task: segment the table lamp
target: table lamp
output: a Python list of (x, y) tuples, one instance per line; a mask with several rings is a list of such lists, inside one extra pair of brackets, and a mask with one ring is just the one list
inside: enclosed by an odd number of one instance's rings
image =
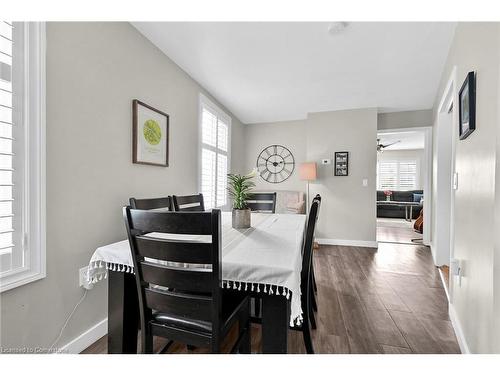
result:
[(316, 163), (314, 162), (306, 162), (299, 165), (299, 176), (300, 180), (307, 181), (307, 193), (306, 212), (310, 211), (309, 210), (309, 185), (310, 181), (315, 181), (317, 177), (317, 172)]

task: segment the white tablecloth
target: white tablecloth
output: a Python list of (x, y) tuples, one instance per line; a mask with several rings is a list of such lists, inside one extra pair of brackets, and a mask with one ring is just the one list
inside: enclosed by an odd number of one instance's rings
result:
[[(241, 290), (252, 290), (263, 293), (274, 294), (280, 294), (287, 298), (291, 298), (291, 325), (302, 322), (302, 314), (300, 298), (300, 277), (302, 258), (302, 247), (305, 225), (305, 215), (287, 214), (266, 214), (252, 213), (252, 227), (244, 230), (236, 230), (231, 227), (231, 212), (222, 212), (222, 269), (223, 287)], [(128, 239), (96, 249), (89, 263), (89, 279), (94, 283), (107, 277), (107, 270), (127, 272), (133, 273), (133, 264)], [(191, 240), (207, 241), (206, 236), (186, 236)], [(158, 234), (150, 234), (156, 237), (168, 237), (172, 235)]]

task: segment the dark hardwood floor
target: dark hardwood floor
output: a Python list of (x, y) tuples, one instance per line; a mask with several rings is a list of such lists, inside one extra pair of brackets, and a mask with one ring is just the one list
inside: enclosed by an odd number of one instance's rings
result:
[[(322, 246), (314, 252), (314, 258), (318, 295), (317, 329), (313, 334), (316, 353), (367, 353), (390, 354), (430, 353), (461, 353), (448, 315), (448, 304), (438, 271), (433, 264), (429, 248), (423, 246), (386, 243), (380, 243), (378, 249), (338, 246)], [(305, 353), (301, 332), (289, 331), (289, 353)], [(105, 336), (82, 353), (107, 353)], [(260, 352), (260, 326), (252, 326), (252, 352)], [(169, 348), (168, 353), (189, 353), (185, 345), (175, 343)], [(158, 351), (165, 342), (159, 338), (154, 344)], [(230, 336), (224, 350), (228, 351), (234, 338)], [(190, 352), (206, 352), (199, 348)]]

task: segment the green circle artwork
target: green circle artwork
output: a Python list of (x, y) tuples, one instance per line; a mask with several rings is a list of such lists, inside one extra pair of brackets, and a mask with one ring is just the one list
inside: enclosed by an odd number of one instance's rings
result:
[(152, 145), (158, 145), (160, 142), (162, 134), (161, 133), (161, 129), (159, 125), (155, 120), (151, 119), (150, 119), (146, 121), (145, 121), (144, 125), (143, 130), (144, 137), (149, 144)]

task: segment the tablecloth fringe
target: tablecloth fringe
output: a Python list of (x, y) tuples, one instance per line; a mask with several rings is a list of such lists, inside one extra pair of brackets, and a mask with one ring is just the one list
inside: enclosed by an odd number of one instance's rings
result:
[[(223, 280), (222, 283), (222, 287), (228, 289), (251, 291), (255, 291), (258, 293), (266, 293), (270, 295), (280, 295), (284, 296), (289, 300), (291, 296), (290, 290), (286, 287), (269, 284), (250, 282)], [(89, 263), (89, 270), (94, 272), (87, 272), (87, 281), (94, 284), (108, 277), (108, 270), (129, 273), (134, 273), (133, 267), (116, 263), (111, 263), (100, 260)], [(302, 313), (298, 317), (291, 317), (290, 325), (292, 326), (301, 324), (303, 320)], [(90, 275), (94, 273), (96, 275)]]
[[(250, 282), (223, 280), (222, 283), (222, 287), (228, 289), (250, 291), (254, 291), (258, 293), (262, 292), (271, 295), (280, 295), (285, 296), (289, 300), (291, 296), (290, 290), (287, 288), (282, 286), (278, 286), (271, 284), (266, 284)], [(294, 317), (291, 316), (290, 325), (293, 326), (302, 324), (303, 320), (302, 314), (298, 315), (300, 316)]]

